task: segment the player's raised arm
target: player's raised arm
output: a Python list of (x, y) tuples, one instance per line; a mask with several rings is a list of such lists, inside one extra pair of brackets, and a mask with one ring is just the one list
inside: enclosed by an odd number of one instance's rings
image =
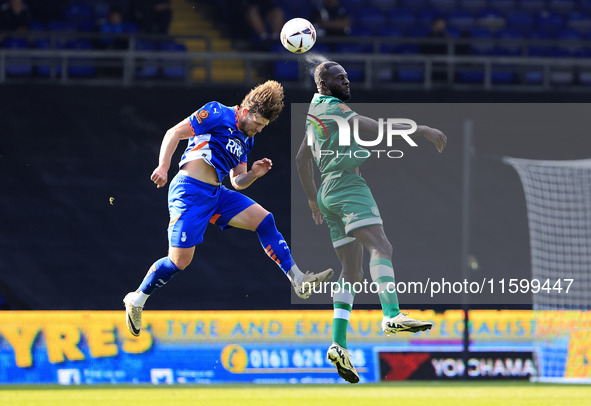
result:
[(445, 147), (447, 143), (447, 138), (443, 132), (437, 129), (426, 126), (422, 125), (418, 126), (416, 131), (417, 135), (421, 135), (433, 143), (434, 143), (439, 153), (441, 153)]
[(272, 167), (272, 161), (266, 157), (262, 159), (254, 162), (250, 170), (246, 171), (246, 163), (241, 163), (231, 170), (230, 175), (231, 185), (237, 190), (241, 190), (246, 188), (252, 184), (257, 179), (265, 175)]
[(185, 119), (167, 131), (163, 139), (160, 150), (158, 167), (154, 170), (151, 176), (151, 180), (156, 184), (158, 188), (162, 187), (167, 183), (168, 177), (168, 171), (170, 167), (171, 159), (177, 147), (180, 140), (191, 138), (193, 135), (190, 128), (188, 119)]
[(308, 203), (310, 207), (315, 224), (322, 224), (323, 220), (316, 200), (317, 188), (314, 179), (314, 167), (312, 151), (307, 144), (307, 136), (305, 136), (296, 156), (296, 164), (300, 182), (308, 198)]

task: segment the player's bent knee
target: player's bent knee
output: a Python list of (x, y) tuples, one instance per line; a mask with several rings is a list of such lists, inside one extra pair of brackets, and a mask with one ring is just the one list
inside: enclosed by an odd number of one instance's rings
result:
[(176, 267), (180, 270), (182, 271), (183, 270), (189, 265), (191, 261), (184, 261), (177, 259), (172, 259), (171, 257), (171, 260)]
[(171, 249), (169, 256), (170, 259), (176, 267), (180, 270), (184, 270), (192, 262), (193, 256), (193, 250), (187, 251), (184, 249), (179, 250), (177, 249)]

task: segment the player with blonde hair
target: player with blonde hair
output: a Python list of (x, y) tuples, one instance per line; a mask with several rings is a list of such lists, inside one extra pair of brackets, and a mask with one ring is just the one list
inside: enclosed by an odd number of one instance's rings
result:
[(124, 299), (127, 326), (133, 336), (140, 335), (142, 310), (147, 299), (155, 290), (168, 282), (174, 274), (186, 268), (192, 261), (196, 246), (202, 242), (205, 229), (209, 223), (225, 228), (232, 227), (255, 231), (267, 255), (279, 266), (289, 279), (299, 297), (308, 298), (314, 286), (333, 276), (331, 269), (316, 274), (302, 273), (291, 257), (290, 250), (282, 235), (278, 232), (273, 215), (251, 199), (240, 193), (226, 188), (221, 183), (228, 174), (235, 190), (245, 189), (271, 169), (273, 163), (269, 158), (257, 159), (247, 171), (247, 156), (254, 144), (254, 136), (279, 116), (284, 106), (283, 86), (275, 81), (268, 81), (251, 90), (239, 106), (229, 107), (214, 101), (205, 105), (167, 131), (161, 145), (158, 165), (151, 175), (151, 180), (160, 188), (166, 184), (172, 156), (181, 140), (188, 140), (188, 145), (179, 164), (180, 170), (171, 182), (168, 193), (170, 220), (168, 230), (169, 248), (168, 255), (156, 261), (151, 267), (137, 290), (126, 295)]

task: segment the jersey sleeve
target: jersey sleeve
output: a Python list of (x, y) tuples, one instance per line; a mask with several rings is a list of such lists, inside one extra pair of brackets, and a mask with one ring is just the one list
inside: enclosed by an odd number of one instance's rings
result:
[(189, 116), (189, 125), (193, 136), (207, 133), (219, 123), (222, 119), (222, 108), (218, 102), (209, 102)]

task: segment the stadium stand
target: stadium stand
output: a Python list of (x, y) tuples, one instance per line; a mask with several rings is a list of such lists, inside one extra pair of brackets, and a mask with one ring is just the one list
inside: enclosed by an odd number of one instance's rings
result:
[[(503, 84), (516, 85), (587, 84), (585, 72), (590, 72), (591, 0), (373, 0), (368, 3), (358, 0), (339, 0), (352, 19), (351, 34), (343, 38), (320, 38), (313, 52), (334, 53), (351, 57), (351, 77), (357, 81), (379, 80), (393, 86), (399, 82), (410, 82), (428, 88), (433, 85), (425, 73), (430, 63), (447, 67), (450, 81), (439, 81), (440, 86), (454, 85), (456, 79), (462, 83)], [(301, 80), (301, 70), (294, 59), (286, 60), (284, 50), (276, 43), (262, 52), (260, 47), (249, 49), (262, 55), (237, 54), (234, 58), (226, 56), (216, 60), (215, 54), (248, 50), (252, 41), (242, 35), (245, 22), (236, 16), (229, 20), (219, 11), (238, 6), (238, 0), (223, 0), (218, 8), (204, 6), (196, 8), (192, 0), (173, 0), (171, 4), (173, 11), (170, 33), (159, 38), (146, 37), (132, 17), (126, 1), (104, 0), (61, 0), (51, 10), (42, 2), (32, 0), (30, 4), (33, 19), (30, 24), (30, 36), (18, 35), (2, 41), (0, 51), (7, 54), (0, 81), (29, 78), (66, 81), (70, 78), (101, 80), (107, 70), (101, 65), (115, 64), (122, 74), (121, 80), (141, 79), (194, 82), (214, 81), (223, 82), (255, 82), (257, 77), (272, 75), (289, 82)], [(123, 6), (123, 28), (97, 34), (97, 23), (105, 19), (113, 5)], [(299, 2), (278, 2), (287, 17), (307, 16), (315, 3), (311, 0)], [(435, 18), (443, 18), (447, 22), (448, 37), (444, 40), (430, 38), (430, 26)], [(426, 43), (444, 44), (440, 52), (423, 52)], [(397, 72), (392, 75), (367, 74), (366, 69)], [(559, 63), (555, 58), (574, 60), (568, 67), (558, 67)], [(418, 60), (396, 60), (397, 56), (417, 56), (426, 55)], [(119, 54), (99, 53), (104, 49), (123, 51)], [(527, 59), (539, 60), (538, 68), (534, 69)], [(122, 47), (104, 47), (115, 41), (122, 43)], [(188, 54), (206, 52), (203, 59)], [(377, 60), (383, 56), (391, 56), (391, 61)], [(86, 52), (84, 57), (77, 57), (76, 52)], [(409, 70), (400, 67), (401, 63), (413, 68)], [(90, 58), (87, 51), (98, 52)], [(455, 58), (443, 59), (448, 53)], [(513, 63), (505, 58), (516, 58)]]

